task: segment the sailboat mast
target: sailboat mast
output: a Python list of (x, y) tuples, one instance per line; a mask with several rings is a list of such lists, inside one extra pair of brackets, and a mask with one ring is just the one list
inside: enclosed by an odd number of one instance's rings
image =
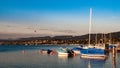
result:
[(89, 27), (89, 43), (88, 43), (90, 46), (91, 34), (90, 36), (91, 32), (91, 28), (92, 18), (92, 8), (90, 8), (90, 16)]
[(97, 34), (96, 32), (95, 43), (96, 45), (98, 43), (97, 38)]
[(110, 40), (109, 38), (109, 44), (112, 44), (112, 36), (110, 32), (109, 36)]

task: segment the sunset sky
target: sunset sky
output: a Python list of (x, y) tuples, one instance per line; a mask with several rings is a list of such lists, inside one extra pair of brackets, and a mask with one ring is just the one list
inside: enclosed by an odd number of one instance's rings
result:
[(92, 8), (93, 12), (92, 21), (92, 33), (106, 33), (120, 31), (120, 1), (118, 0), (0, 0), (0, 39), (15, 38), (24, 37), (43, 36), (47, 36), (66, 35), (71, 35), (75, 36), (87, 34), (88, 33), (89, 17), (90, 8)]

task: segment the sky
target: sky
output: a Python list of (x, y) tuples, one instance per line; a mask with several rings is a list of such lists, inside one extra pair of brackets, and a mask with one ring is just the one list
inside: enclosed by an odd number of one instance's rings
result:
[(91, 33), (106, 33), (120, 31), (120, 1), (118, 0), (0, 0), (0, 39), (4, 39), (26, 37), (45, 36), (67, 35), (79, 36), (80, 35), (88, 34), (89, 24), (90, 8), (92, 8), (92, 28)]

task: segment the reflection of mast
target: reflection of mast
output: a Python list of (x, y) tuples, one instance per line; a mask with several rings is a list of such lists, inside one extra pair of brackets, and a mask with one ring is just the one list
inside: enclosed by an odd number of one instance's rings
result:
[(88, 68), (91, 68), (90, 62), (90, 58), (88, 61)]
[(113, 47), (112, 52), (112, 61), (113, 67), (111, 68), (116, 68), (116, 52), (115, 47)]
[(111, 68), (116, 68), (116, 57), (112, 57), (112, 61), (113, 67)]

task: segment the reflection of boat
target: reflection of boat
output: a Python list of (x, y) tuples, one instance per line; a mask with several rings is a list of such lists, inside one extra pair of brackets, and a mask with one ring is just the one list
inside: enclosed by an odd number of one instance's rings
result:
[(22, 50), (23, 55), (26, 51), (24, 50)]
[(62, 55), (58, 55), (58, 63), (62, 64), (60, 63), (65, 64), (68, 62), (68, 56)]
[(82, 58), (86, 58), (99, 59), (105, 59), (106, 57), (106, 55), (104, 54), (106, 54), (104, 49), (96, 48), (91, 47), (90, 42), (91, 38), (90, 40), (91, 36), (90, 37), (91, 28), (91, 23), (92, 13), (92, 9), (90, 7), (90, 17), (89, 30), (89, 40), (88, 49), (84, 49), (79, 52), (81, 52), (81, 56)]
[[(88, 68), (107, 68), (105, 66), (106, 60), (100, 59), (87, 59)], [(95, 66), (101, 66), (99, 67), (93, 67)]]

